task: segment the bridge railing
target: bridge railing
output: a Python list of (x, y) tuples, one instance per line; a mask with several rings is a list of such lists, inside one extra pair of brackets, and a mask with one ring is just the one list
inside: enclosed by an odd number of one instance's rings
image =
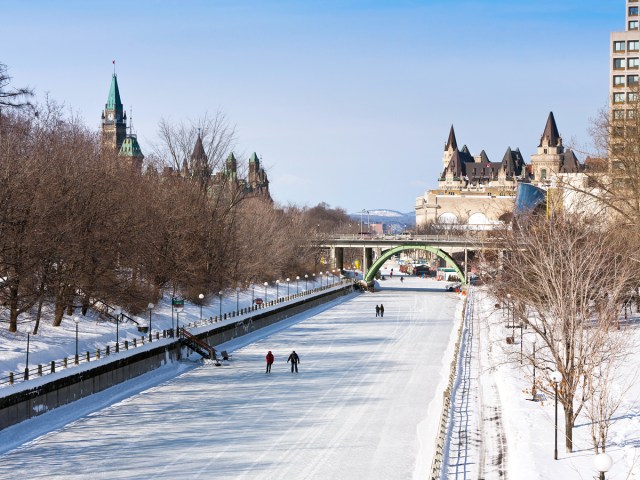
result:
[(477, 241), (479, 237), (485, 237), (487, 232), (468, 232), (462, 235), (460, 234), (447, 234), (447, 233), (431, 235), (407, 235), (403, 234), (395, 235), (340, 234), (329, 235), (322, 236), (325, 241), (410, 241), (431, 242), (464, 242), (470, 240)]

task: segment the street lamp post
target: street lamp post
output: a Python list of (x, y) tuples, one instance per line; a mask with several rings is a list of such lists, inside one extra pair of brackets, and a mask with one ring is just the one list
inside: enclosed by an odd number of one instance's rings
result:
[(520, 330), (521, 334), (520, 343), (520, 363), (522, 366), (523, 360), (523, 331), (524, 325), (522, 321), (520, 323)]
[(319, 272), (319, 274), (318, 274), (320, 278), (321, 282), (321, 289), (323, 285), (323, 272)]
[(265, 306), (268, 300), (267, 293), (268, 282), (264, 282), (265, 292), (264, 297), (265, 295), (264, 304)]
[(26, 358), (26, 362), (25, 366), (24, 379), (27, 380), (29, 379), (29, 357), (30, 337), (30, 333), (27, 333), (27, 339)]
[(276, 303), (278, 302), (279, 298), (279, 285), (280, 281), (279, 279), (275, 281), (276, 289)]
[(290, 278), (288, 277), (286, 278), (287, 284), (287, 298), (290, 294)]
[(555, 370), (555, 371), (551, 373), (551, 379), (554, 383), (555, 397), (555, 431), (554, 454), (554, 459), (557, 460), (558, 458), (558, 383), (562, 381), (562, 375), (559, 371)]
[(176, 311), (176, 335), (179, 339), (180, 336), (179, 331), (180, 333), (179, 320), (179, 315), (181, 312), (178, 308)]
[(78, 365), (79, 363), (78, 342), (78, 327), (80, 320), (81, 319), (77, 316), (74, 317), (75, 327), (75, 364)]
[(200, 306), (200, 321), (202, 321), (202, 309), (203, 305), (204, 293), (203, 295), (202, 293), (198, 295)]
[(223, 292), (221, 291), (219, 291), (219, 319), (222, 320), (222, 302)]
[(308, 289), (308, 274), (305, 274), (305, 291), (309, 290)]
[(537, 338), (535, 335), (532, 341), (533, 351), (533, 374), (532, 395), (532, 400), (536, 402), (536, 348)]
[(153, 303), (149, 303), (148, 305), (149, 313), (149, 342), (152, 342), (152, 309), (154, 308), (154, 304)]
[(363, 214), (367, 211), (364, 209), (359, 213), (361, 214), (360, 231), (361, 239), (363, 236)]
[(610, 470), (613, 463), (611, 456), (603, 452), (604, 453), (597, 454), (594, 458), (593, 462), (596, 469), (600, 474), (599, 479), (601, 480), (605, 480), (605, 473)]
[(115, 350), (117, 354), (119, 351), (119, 323), (120, 321), (121, 309), (117, 308), (114, 312), (116, 319), (116, 341)]
[(239, 310), (239, 297), (240, 287), (236, 287), (236, 311), (238, 314)]
[(300, 279), (300, 276), (296, 276), (296, 294), (300, 293), (299, 292), (298, 283)]
[(255, 284), (251, 284), (250, 286), (252, 290), (252, 300), (251, 304), (253, 308), (254, 303), (255, 293)]
[(510, 301), (511, 295), (509, 294), (507, 294), (507, 327), (509, 326), (510, 322)]

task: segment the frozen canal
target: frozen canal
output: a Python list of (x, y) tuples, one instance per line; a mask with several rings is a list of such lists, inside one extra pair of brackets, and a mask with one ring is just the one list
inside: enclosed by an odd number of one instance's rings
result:
[[(5, 445), (0, 461), (0, 478), (119, 479), (368, 479), (403, 480), (425, 475), (430, 465), (434, 436), (424, 434), (424, 422), (432, 399), (441, 397), (439, 385), (450, 361), (442, 357), (449, 344), (461, 302), (459, 295), (442, 291), (443, 283), (408, 277), (402, 285), (397, 277), (383, 282), (383, 291), (351, 296), (287, 320), (285, 324), (240, 341), (244, 343), (226, 344), (227, 349), (235, 349), (229, 366), (197, 365), (187, 361), (161, 369), (167, 380), (144, 389), (140, 382), (157, 382), (149, 373), (132, 389), (131, 384), (109, 390), (110, 400), (103, 394), (0, 432), (0, 443)], [(7, 450), (17, 432), (46, 428), (52, 429), (30, 442)], [(291, 374), (286, 359), (293, 348), (301, 357), (299, 374)], [(270, 349), (277, 357), (271, 374), (265, 374), (265, 355)], [(384, 303), (384, 318), (375, 318), (375, 304)]]

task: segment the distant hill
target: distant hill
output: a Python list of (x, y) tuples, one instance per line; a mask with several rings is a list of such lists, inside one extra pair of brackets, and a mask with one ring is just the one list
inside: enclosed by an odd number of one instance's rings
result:
[(366, 213), (362, 214), (359, 212), (353, 213), (349, 213), (349, 216), (356, 221), (360, 222), (361, 217), (366, 224), (367, 220), (371, 223), (381, 223), (394, 226), (401, 230), (405, 228), (412, 228), (415, 224), (415, 212), (404, 213), (392, 210), (384, 209), (370, 209), (368, 214)]

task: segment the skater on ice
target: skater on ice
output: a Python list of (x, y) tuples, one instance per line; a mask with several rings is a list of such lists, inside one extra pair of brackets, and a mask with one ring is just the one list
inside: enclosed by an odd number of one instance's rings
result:
[(376, 317), (378, 317), (380, 314), (380, 309), (379, 305), (376, 305), (375, 309), (376, 313)]
[(271, 367), (274, 362), (274, 356), (271, 351), (268, 351), (267, 355), (266, 356), (266, 373), (270, 373), (271, 371)]
[(293, 373), (295, 369), (295, 373), (298, 373), (298, 364), (300, 360), (294, 349), (288, 358), (287, 363), (291, 362), (291, 372)]
[(380, 316), (383, 317), (384, 315), (384, 308), (383, 304), (380, 304)]

